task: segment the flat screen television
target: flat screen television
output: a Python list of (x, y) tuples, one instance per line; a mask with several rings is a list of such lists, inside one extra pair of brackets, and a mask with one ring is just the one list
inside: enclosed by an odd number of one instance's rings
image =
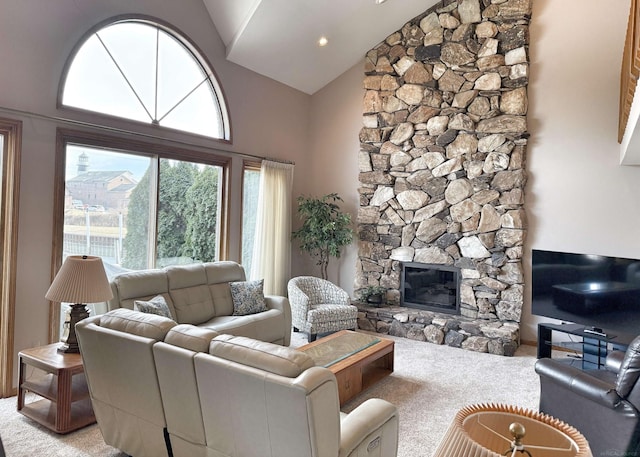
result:
[(633, 335), (640, 334), (640, 260), (607, 256), (547, 251), (533, 249), (532, 254), (532, 314), (602, 330), (606, 333), (614, 335), (622, 333)]

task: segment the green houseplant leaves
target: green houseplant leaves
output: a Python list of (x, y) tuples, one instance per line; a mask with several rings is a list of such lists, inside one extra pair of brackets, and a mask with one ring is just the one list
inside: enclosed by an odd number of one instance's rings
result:
[(316, 259), (316, 263), (321, 269), (321, 277), (327, 280), (327, 268), (330, 257), (339, 258), (343, 247), (351, 243), (353, 239), (353, 231), (351, 227), (351, 216), (341, 211), (337, 203), (343, 201), (337, 193), (332, 193), (319, 198), (301, 196), (297, 199), (299, 216), (303, 222), (301, 227), (292, 233), (292, 237), (299, 241), (301, 250), (310, 254), (312, 258)]

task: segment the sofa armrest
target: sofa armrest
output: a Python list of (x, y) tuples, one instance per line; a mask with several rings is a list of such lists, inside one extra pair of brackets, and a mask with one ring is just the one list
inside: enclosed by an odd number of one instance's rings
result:
[(607, 370), (615, 373), (619, 373), (623, 361), (626, 353), (624, 351), (616, 350), (609, 353), (606, 358), (605, 362), (605, 366)]
[(266, 295), (264, 297), (267, 308), (272, 309), (276, 309), (285, 312), (287, 308), (291, 309), (290, 308), (289, 302), (287, 298), (282, 296), (270, 295)]
[(397, 408), (392, 404), (382, 399), (369, 399), (356, 408), (341, 421), (341, 437), (339, 457), (345, 457), (365, 455), (374, 455), (384, 457), (393, 457), (397, 456), (399, 423)]
[(615, 386), (610, 383), (592, 376), (585, 372), (577, 368), (564, 364), (552, 359), (545, 358), (537, 361), (535, 365), (535, 371), (541, 377), (541, 382), (544, 380), (549, 381), (567, 390), (611, 409), (616, 408), (622, 400), (615, 390)]
[(284, 319), (284, 327), (283, 331), (284, 341), (283, 345), (287, 347), (290, 343), (292, 323), (292, 316), (290, 303), (288, 298), (282, 296), (268, 295), (265, 298), (265, 303), (268, 309), (274, 309), (279, 310), (283, 313)]

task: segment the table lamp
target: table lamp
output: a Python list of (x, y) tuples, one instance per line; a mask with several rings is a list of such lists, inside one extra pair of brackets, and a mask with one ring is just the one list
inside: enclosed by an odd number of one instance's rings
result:
[(75, 331), (75, 324), (90, 315), (85, 304), (103, 302), (113, 297), (101, 257), (82, 255), (84, 256), (68, 256), (59, 270), (45, 296), (49, 300), (56, 302), (63, 302), (72, 304), (70, 315), (68, 336), (58, 350), (62, 352), (79, 353), (79, 348)]
[(466, 407), (458, 412), (435, 453), (433, 457), (510, 457), (514, 456), (529, 457), (593, 457), (587, 441), (582, 434), (573, 427), (551, 416), (528, 409), (506, 405), (481, 404)]

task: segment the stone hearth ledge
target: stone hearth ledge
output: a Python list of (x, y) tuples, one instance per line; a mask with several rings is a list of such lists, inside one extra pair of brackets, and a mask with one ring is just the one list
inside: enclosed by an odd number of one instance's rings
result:
[(373, 307), (357, 302), (353, 302), (358, 309), (358, 328), (367, 331), (437, 344), (443, 344), (472, 351), (507, 356), (513, 356), (520, 343), (519, 324), (515, 322), (501, 321), (497, 319), (475, 319), (457, 315), (440, 313), (399, 306), (391, 306)]

